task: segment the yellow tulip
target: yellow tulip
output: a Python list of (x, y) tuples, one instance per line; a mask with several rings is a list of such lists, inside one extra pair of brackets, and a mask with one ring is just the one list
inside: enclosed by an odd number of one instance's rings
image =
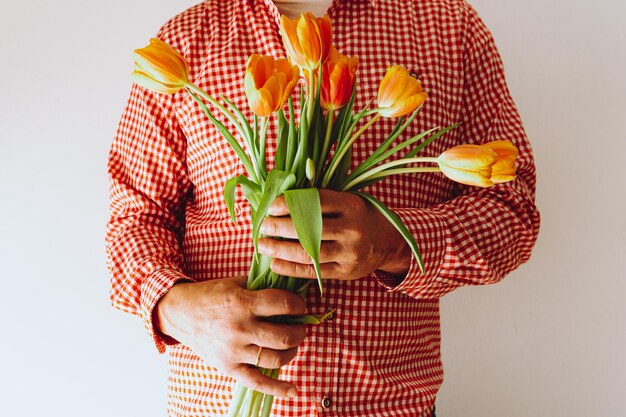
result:
[(133, 80), (138, 84), (155, 92), (166, 94), (172, 94), (177, 92), (189, 83), (188, 78), (189, 71), (187, 62), (174, 48), (157, 38), (152, 38), (149, 45), (143, 48), (135, 50), (133, 54), (135, 66), (132, 76)]
[(339, 53), (333, 46), (330, 55), (322, 69), (322, 74), (321, 93), (320, 100), (322, 108), (331, 111), (336, 110), (344, 106), (349, 100), (351, 96), (356, 78), (356, 74), (358, 62), (357, 56), (350, 58)]
[(518, 149), (510, 141), (502, 140), (487, 143), (481, 146), (496, 152), (497, 157), (497, 161), (492, 167), (491, 181), (495, 184), (507, 182), (513, 180), (516, 176), (516, 159), (518, 155)]
[(248, 60), (244, 80), (244, 87), (248, 102), (252, 110), (259, 116), (266, 117), (279, 110), (284, 105), (298, 81), (300, 73), (297, 66), (293, 66), (284, 58), (275, 59), (270, 56), (263, 56), (256, 54), (252, 54)]
[(442, 153), (437, 159), (441, 171), (449, 178), (457, 182), (468, 185), (482, 187), (488, 187), (494, 184), (510, 181), (515, 178), (515, 160), (518, 153), (516, 148), (510, 141), (495, 141), (482, 145), (466, 144), (453, 147)]
[(332, 30), (330, 20), (327, 15), (320, 19), (309, 12), (295, 19), (290, 19), (283, 15), (281, 16), (280, 31), (287, 54), (291, 62), (299, 66), (301, 69), (313, 72), (326, 61), (330, 53), (332, 41)]
[(392, 66), (387, 72), (380, 84), (378, 92), (378, 102), (379, 114), (385, 117), (399, 117), (411, 113), (421, 105), (427, 99), (427, 93), (422, 90), (421, 83), (415, 78), (410, 75), (406, 69), (400, 66)]

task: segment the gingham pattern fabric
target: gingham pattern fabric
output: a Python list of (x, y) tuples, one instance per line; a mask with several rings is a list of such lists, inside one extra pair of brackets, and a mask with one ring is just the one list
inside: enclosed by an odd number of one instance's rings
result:
[[(440, 355), (439, 298), (459, 286), (495, 283), (528, 259), (538, 231), (539, 218), (534, 202), (535, 170), (530, 146), (505, 82), (503, 68), (491, 34), (472, 8), (462, 0), (370, 0), (334, 1), (328, 12), (333, 25), (334, 42), (343, 54), (359, 56), (357, 109), (376, 96), (378, 85), (389, 65), (403, 65), (418, 76), (429, 96), (418, 118), (405, 135), (462, 121), (462, 126), (430, 146), (422, 155), (435, 156), (452, 145), (508, 139), (519, 147), (518, 178), (512, 182), (485, 190), (457, 185), (438, 173), (395, 176), (367, 189), (393, 209), (414, 234), (423, 254), (426, 272), (421, 275), (414, 262), (403, 281), (379, 272), (355, 281), (326, 281), (323, 299), (312, 285), (307, 302), (311, 314), (322, 314), (332, 307), (337, 309), (335, 320), (310, 328), (295, 360), (283, 369), (282, 376), (300, 387), (297, 399), (276, 399), (272, 416), (429, 416), (443, 377)], [(236, 155), (185, 91), (169, 96), (155, 94), (134, 85), (110, 153), (111, 217), (107, 231), (108, 264), (111, 274), (111, 297), (114, 307), (142, 316), (159, 351), (169, 354), (169, 416), (225, 416), (234, 380), (206, 365), (189, 348), (154, 331), (151, 318), (155, 303), (180, 279), (200, 281), (247, 274), (252, 251), (247, 206), (240, 193), (237, 198), (238, 226), (231, 222), (222, 195), (224, 181), (245, 171)], [(250, 116), (242, 86), (246, 60), (251, 53), (285, 56), (278, 29), (279, 14), (271, 0), (209, 0), (195, 6), (169, 21), (157, 36), (176, 47), (189, 62), (192, 81), (213, 95), (225, 94)], [(354, 163), (370, 155), (396, 121), (380, 120), (354, 147)], [(277, 132), (273, 126), (269, 134), (270, 166)]]

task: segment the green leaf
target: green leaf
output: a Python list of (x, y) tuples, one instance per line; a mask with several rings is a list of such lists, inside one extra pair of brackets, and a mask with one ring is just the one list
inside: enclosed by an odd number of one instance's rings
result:
[(250, 125), (247, 120), (243, 114), (234, 103), (227, 99), (224, 95), (220, 95), (220, 96), (228, 106), (236, 115), (240, 123), (240, 125), (244, 130), (247, 135), (248, 142), (252, 136), (252, 130)]
[(258, 174), (253, 167), (251, 161), (239, 143), (222, 123), (214, 117), (204, 102), (196, 95), (192, 91), (188, 90), (192, 97), (200, 106), (206, 115), (227, 141), (232, 148), (236, 153), (242, 162), (249, 176), (256, 179)]
[(316, 188), (302, 189), (290, 190), (285, 192), (285, 198), (299, 241), (313, 262), (314, 267), (317, 277), (320, 293), (323, 293), (323, 287), (319, 261), (322, 236), (322, 214), (319, 193)]
[(230, 215), (235, 224), (236, 220), (234, 211), (236, 186), (241, 185), (244, 196), (252, 207), (253, 212), (257, 210), (262, 191), (260, 186), (243, 175), (239, 175), (230, 179), (225, 183), (224, 190), (224, 198)]
[(336, 190), (341, 190), (342, 186), (346, 179), (348, 170), (350, 169), (352, 161), (352, 151), (349, 147), (339, 164), (328, 185), (328, 188)]
[(226, 181), (224, 188), (224, 199), (226, 204), (233, 223), (237, 223), (235, 215), (235, 194), (237, 185), (237, 181), (239, 177), (233, 177)]
[(263, 187), (263, 192), (257, 209), (253, 217), (252, 234), (255, 255), (257, 254), (258, 248), (258, 240), (260, 227), (271, 205), (275, 199), (295, 184), (295, 177), (293, 174), (275, 169), (272, 169), (268, 175)]
[(403, 158), (411, 158), (415, 156), (419, 152), (433, 141), (449, 131), (459, 126), (461, 124), (459, 123), (452, 125), (438, 131), (430, 137), (406, 154)]
[(380, 201), (374, 197), (366, 193), (355, 191), (351, 191), (355, 194), (360, 196), (373, 205), (401, 234), (409, 246), (417, 262), (421, 272), (424, 273), (423, 263), (417, 243), (408, 229), (397, 215)]

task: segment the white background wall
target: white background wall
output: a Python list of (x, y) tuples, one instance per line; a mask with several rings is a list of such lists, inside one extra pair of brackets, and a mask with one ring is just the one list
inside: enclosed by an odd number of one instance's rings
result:
[[(534, 146), (538, 170), (538, 201), (542, 214), (542, 231), (532, 260), (497, 286), (460, 289), (442, 300), (443, 346), (446, 379), (437, 402), (441, 417), (523, 417), (538, 416), (597, 417), (626, 415), (626, 264), (623, 253), (626, 249), (626, 80), (626, 3), (620, 0), (574, 1), (542, 0), (471, 1), (492, 30), (504, 59), (509, 83)], [(196, 1), (74, 1), (70, 0), (14, 2), (2, 1), (0, 20), (0, 416), (163, 416), (165, 405), (165, 363), (154, 351), (139, 321), (109, 308), (103, 237), (107, 213), (106, 155), (130, 86), (131, 50), (144, 45), (165, 20)]]

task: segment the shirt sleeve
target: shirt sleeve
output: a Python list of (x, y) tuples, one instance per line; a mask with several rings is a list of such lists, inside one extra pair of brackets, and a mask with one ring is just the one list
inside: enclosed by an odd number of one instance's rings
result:
[(160, 298), (179, 280), (191, 280), (185, 274), (181, 245), (184, 228), (184, 215), (185, 201), (192, 188), (186, 174), (185, 162), (186, 146), (185, 138), (175, 119), (171, 96), (159, 95), (133, 84), (127, 105), (122, 115), (116, 135), (110, 150), (108, 165), (110, 181), (110, 219), (107, 225), (106, 239), (107, 249), (107, 264), (111, 278), (111, 300), (114, 307), (141, 316), (159, 351), (163, 353), (167, 344), (172, 344), (177, 342), (161, 334), (154, 327), (152, 319), (153, 309)]
[(403, 278), (377, 271), (373, 274), (382, 285), (391, 291), (400, 291), (414, 298), (425, 299), (438, 298), (460, 286), (496, 283), (529, 258), (539, 231), (539, 214), (535, 204), (536, 175), (531, 147), (505, 81), (503, 65), (492, 35), (474, 10), (465, 3), (466, 26), (463, 32), (464, 97), (460, 137), (462, 143), (484, 143), (496, 140), (508, 140), (514, 143), (519, 151), (516, 179), (508, 183), (496, 185), (486, 189), (460, 185), (458, 196), (447, 202), (427, 208), (404, 208), (394, 209), (415, 237), (423, 257), (425, 272), (421, 273), (413, 256), (407, 275)]

